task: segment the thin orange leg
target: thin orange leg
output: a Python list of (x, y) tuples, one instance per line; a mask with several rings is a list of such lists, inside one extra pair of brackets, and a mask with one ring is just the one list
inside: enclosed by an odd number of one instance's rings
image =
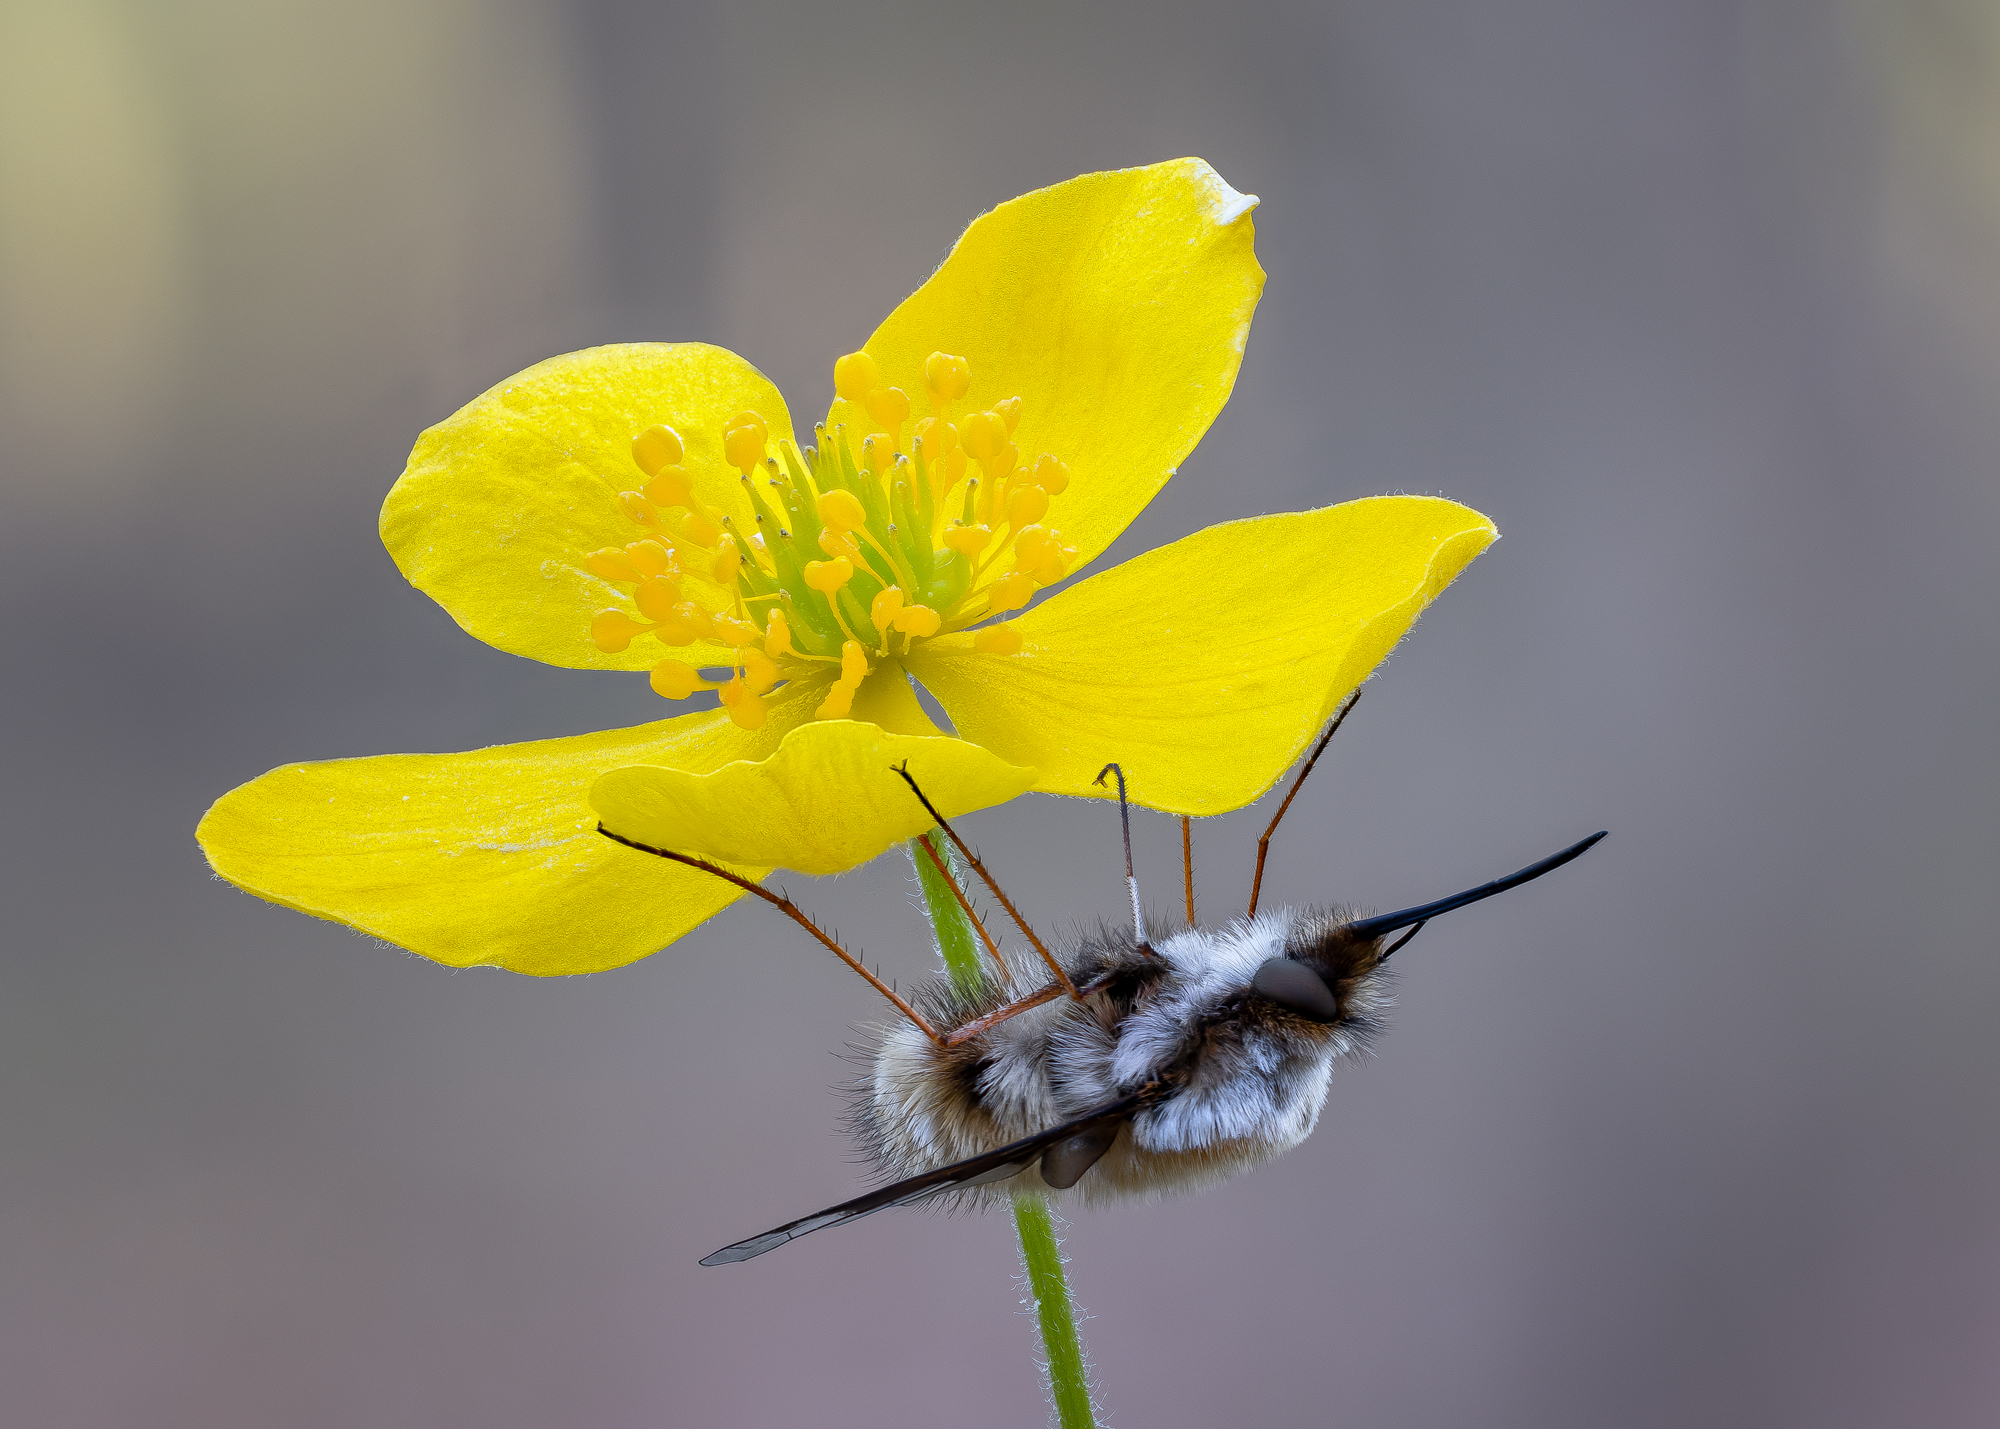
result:
[(1184, 875), (1184, 884), (1187, 922), (1192, 929), (1196, 924), (1196, 918), (1194, 894), (1194, 878), (1192, 868), (1191, 833), (1191, 817), (1183, 815), (1181, 820), (1183, 837)]
[(945, 1038), (904, 999), (823, 931), (787, 897), (777, 894), (703, 859), (643, 844), (616, 834), (599, 824), (597, 832), (621, 845), (708, 872), (764, 900), (784, 912), (867, 981), (940, 1048), (948, 1045)]
[(926, 837), (916, 840), (952, 892), (960, 907), (974, 927), (1005, 980), (1010, 976), (1010, 971), (988, 931), (960, 888), (946, 865)]
[(931, 803), (907, 770), (907, 761), (893, 770), (903, 779), (970, 866), (979, 876), (1031, 943), (1050, 969), (1058, 985), (1073, 997), (1081, 996), (1058, 962), (1030, 927), (984, 865)]
[(1283, 802), (1259, 840), (1252, 888), (1246, 917), (1254, 916), (1258, 906), (1261, 883), (1270, 840), (1303, 783), (1335, 733), (1358, 701), (1360, 693), (1358, 688), (1336, 714), (1312, 751)]

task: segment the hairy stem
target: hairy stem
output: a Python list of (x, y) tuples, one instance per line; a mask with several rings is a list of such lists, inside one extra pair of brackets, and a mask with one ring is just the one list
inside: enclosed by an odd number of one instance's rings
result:
[[(1015, 1201), (1015, 1221), (1045, 1351), (1049, 1391), (1062, 1429), (1096, 1429), (1076, 1320), (1049, 1207), (1040, 1197), (1025, 1197)], [(913, 844), (907, 849), (919, 880), (940, 953), (952, 982), (963, 992), (973, 994), (984, 988), (987, 972), (971, 922), (932, 860)], [(945, 837), (935, 830), (923, 837), (964, 888), (966, 868)]]
[(1051, 1212), (1045, 1199), (1025, 1195), (1014, 1202), (1015, 1222), (1046, 1353), (1049, 1388), (1062, 1429), (1094, 1429), (1095, 1421), (1082, 1348)]
[[(985, 986), (986, 972), (980, 960), (973, 927), (934, 862), (912, 843), (908, 853), (917, 875), (941, 956), (953, 984), (963, 995), (977, 995)], [(962, 864), (941, 833), (934, 830), (922, 838), (957, 878), (962, 874)]]

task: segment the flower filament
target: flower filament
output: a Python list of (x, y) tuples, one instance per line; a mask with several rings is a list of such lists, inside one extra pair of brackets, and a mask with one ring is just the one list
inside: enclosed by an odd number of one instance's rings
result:
[[(615, 607), (594, 616), (589, 634), (599, 649), (616, 654), (644, 634), (675, 647), (713, 641), (733, 650), (731, 677), (724, 683), (705, 681), (687, 661), (669, 656), (651, 669), (652, 689), (669, 699), (713, 688), (737, 725), (753, 729), (764, 723), (764, 697), (780, 683), (816, 675), (831, 681), (816, 717), (845, 718), (873, 660), (901, 657), (932, 636), (953, 633), (1025, 607), (1037, 589), (1063, 579), (1077, 553), (1045, 519), (1071, 481), (1069, 467), (1049, 453), (1025, 465), (1011, 439), (1021, 416), (1021, 399), (1007, 398), (980, 409), (965, 403), (972, 374), (965, 358), (936, 351), (926, 361), (922, 378), (936, 414), (911, 423), (912, 404), (903, 389), (883, 384), (875, 359), (858, 351), (835, 362), (835, 389), (883, 428), (852, 447), (845, 426), (816, 427), (814, 447), (771, 441), (764, 418), (746, 410), (722, 433), (725, 459), (740, 472), (755, 529), (700, 500), (684, 467), (681, 436), (662, 424), (637, 434), (631, 452), (644, 483), (619, 495), (619, 506), (644, 533), (630, 543), (592, 552), (585, 564), (603, 580), (630, 585), (638, 617)], [(1020, 632), (1001, 622), (975, 631), (974, 651), (1005, 656), (1021, 650)], [(722, 608), (688, 597), (689, 582), (720, 588)]]

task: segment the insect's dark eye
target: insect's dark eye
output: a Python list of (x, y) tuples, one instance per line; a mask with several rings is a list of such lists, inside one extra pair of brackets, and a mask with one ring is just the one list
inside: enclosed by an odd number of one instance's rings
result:
[(1339, 1014), (1338, 1002), (1332, 991), (1314, 970), (1305, 964), (1289, 958), (1274, 958), (1263, 962), (1253, 978), (1252, 991), (1312, 1021), (1327, 1023), (1337, 1021)]

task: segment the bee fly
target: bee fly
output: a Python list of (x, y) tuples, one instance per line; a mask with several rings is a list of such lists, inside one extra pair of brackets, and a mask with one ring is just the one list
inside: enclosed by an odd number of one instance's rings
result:
[(919, 841), (972, 923), (997, 971), (983, 993), (967, 993), (940, 975), (905, 1000), (784, 897), (696, 857), (634, 843), (600, 826), (616, 842), (710, 872), (779, 907), (886, 996), (904, 1018), (883, 1034), (854, 1116), (865, 1148), (892, 1182), (862, 1196), (716, 1251), (702, 1265), (746, 1261), (810, 1232), (949, 1193), (990, 1204), (1023, 1192), (1076, 1191), (1086, 1204), (1103, 1204), (1211, 1185), (1290, 1150), (1311, 1134), (1326, 1097), (1333, 1063), (1375, 1032), (1388, 1002), (1384, 964), (1431, 919), (1531, 881), (1577, 858), (1605, 835), (1601, 831), (1507, 877), (1425, 904), (1367, 919), (1336, 907), (1256, 911), (1269, 841), (1311, 769), (1356, 701), (1352, 697), (1329, 724), (1261, 838), (1247, 913), (1221, 928), (1195, 927), (1190, 822), (1182, 819), (1187, 925), (1177, 931), (1146, 927), (1133, 872), (1124, 772), (1110, 764), (1097, 776), (1117, 775), (1133, 926), (1099, 932), (1053, 953), (1028, 925), (982, 863), (931, 804), (905, 766), (896, 770), (1034, 949), (1003, 955), (929, 841)]

